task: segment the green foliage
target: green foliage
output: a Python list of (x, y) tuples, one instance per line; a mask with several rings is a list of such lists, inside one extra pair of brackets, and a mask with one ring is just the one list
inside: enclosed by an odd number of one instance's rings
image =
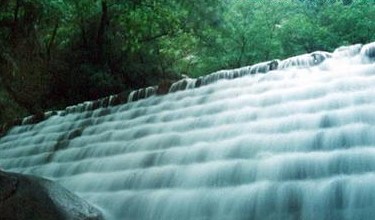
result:
[(15, 116), (61, 107), (90, 99), (94, 99), (118, 92), (156, 84), (165, 79), (177, 79), (183, 74), (195, 77), (225, 68), (234, 68), (276, 58), (283, 58), (317, 50), (331, 50), (340, 45), (371, 42), (375, 40), (374, 0), (275, 0), (253, 1), (224, 0), (188, 1), (159, 0), (1, 0), (0, 5), (0, 94), (0, 112), (10, 117), (0, 117), (0, 122)]
[(375, 25), (375, 21), (373, 18), (375, 14), (375, 1), (363, 1), (359, 0), (355, 1), (349, 6), (338, 3), (330, 5), (321, 15), (321, 24), (328, 28), (333, 35), (336, 40), (337, 44), (336, 46), (343, 44), (358, 43), (364, 43), (374, 41), (375, 39), (374, 29)]
[(280, 38), (284, 56), (290, 56), (318, 50), (327, 50), (327, 43), (330, 38), (330, 32), (325, 28), (319, 27), (319, 25), (304, 14), (298, 14), (292, 18), (287, 20), (280, 25), (279, 32), (280, 33), (279, 38)]

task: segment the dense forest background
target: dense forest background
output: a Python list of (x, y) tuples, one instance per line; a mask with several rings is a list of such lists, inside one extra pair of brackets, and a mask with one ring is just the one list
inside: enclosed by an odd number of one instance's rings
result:
[(341, 45), (370, 42), (375, 40), (375, 0), (205, 0), (4, 0), (0, 1), (0, 123), (14, 118), (36, 113), (50, 109), (60, 109), (66, 106), (124, 91), (157, 84), (164, 79), (177, 79), (183, 74), (194, 77), (210, 73), (217, 70), (238, 67), (276, 58), (283, 58), (317, 50), (331, 51)]

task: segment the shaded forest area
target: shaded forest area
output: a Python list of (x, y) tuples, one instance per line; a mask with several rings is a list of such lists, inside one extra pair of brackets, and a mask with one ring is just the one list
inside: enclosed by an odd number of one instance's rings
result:
[(290, 56), (318, 50), (330, 51), (341, 45), (370, 42), (375, 40), (375, 0), (266, 0), (260, 1), (246, 0), (71, 0), (0, 0), (0, 123), (20, 117), (52, 109), (58, 109), (87, 100), (91, 100), (119, 92), (157, 84), (162, 80), (179, 78), (183, 74), (194, 77), (210, 73), (217, 70), (239, 67), (276, 58), (285, 58)]

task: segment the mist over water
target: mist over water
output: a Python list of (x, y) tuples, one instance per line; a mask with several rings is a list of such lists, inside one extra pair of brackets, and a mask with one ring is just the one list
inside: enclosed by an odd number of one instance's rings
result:
[(117, 106), (53, 116), (37, 124), (27, 124), (15, 127), (0, 139), (0, 165), (4, 170), (38, 175), (53, 179), (101, 209), (109, 219), (139, 220), (186, 220), (221, 220), (328, 219), (373, 219), (375, 211), (375, 43), (338, 48), (334, 53), (318, 52), (278, 61), (278, 68), (271, 67), (268, 63), (232, 70), (221, 71), (198, 79), (187, 79), (173, 85), (168, 95), (154, 96), (154, 91), (148, 87), (148, 98), (133, 101), (134, 93), (129, 96), (129, 103)]

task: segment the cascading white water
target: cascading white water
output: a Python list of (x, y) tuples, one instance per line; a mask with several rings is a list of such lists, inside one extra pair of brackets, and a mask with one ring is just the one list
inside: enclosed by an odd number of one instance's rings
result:
[[(247, 75), (240, 73), (244, 69), (238, 69), (236, 77), (226, 73), (231, 80), (219, 80), (207, 77), (200, 87), (195, 89), (190, 78), (184, 90), (162, 96), (155, 96), (118, 106), (54, 116), (35, 125), (25, 125), (14, 127), (0, 141), (0, 167), (8, 171), (40, 175), (55, 180), (103, 210), (108, 219), (145, 220), (180, 220), (293, 219), (373, 219), (375, 211), (375, 65), (373, 58), (375, 43), (369, 45), (338, 49), (323, 62), (315, 66), (316, 57), (304, 56), (281, 61), (279, 69), (266, 74)], [(173, 88), (180, 89), (176, 83)]]

